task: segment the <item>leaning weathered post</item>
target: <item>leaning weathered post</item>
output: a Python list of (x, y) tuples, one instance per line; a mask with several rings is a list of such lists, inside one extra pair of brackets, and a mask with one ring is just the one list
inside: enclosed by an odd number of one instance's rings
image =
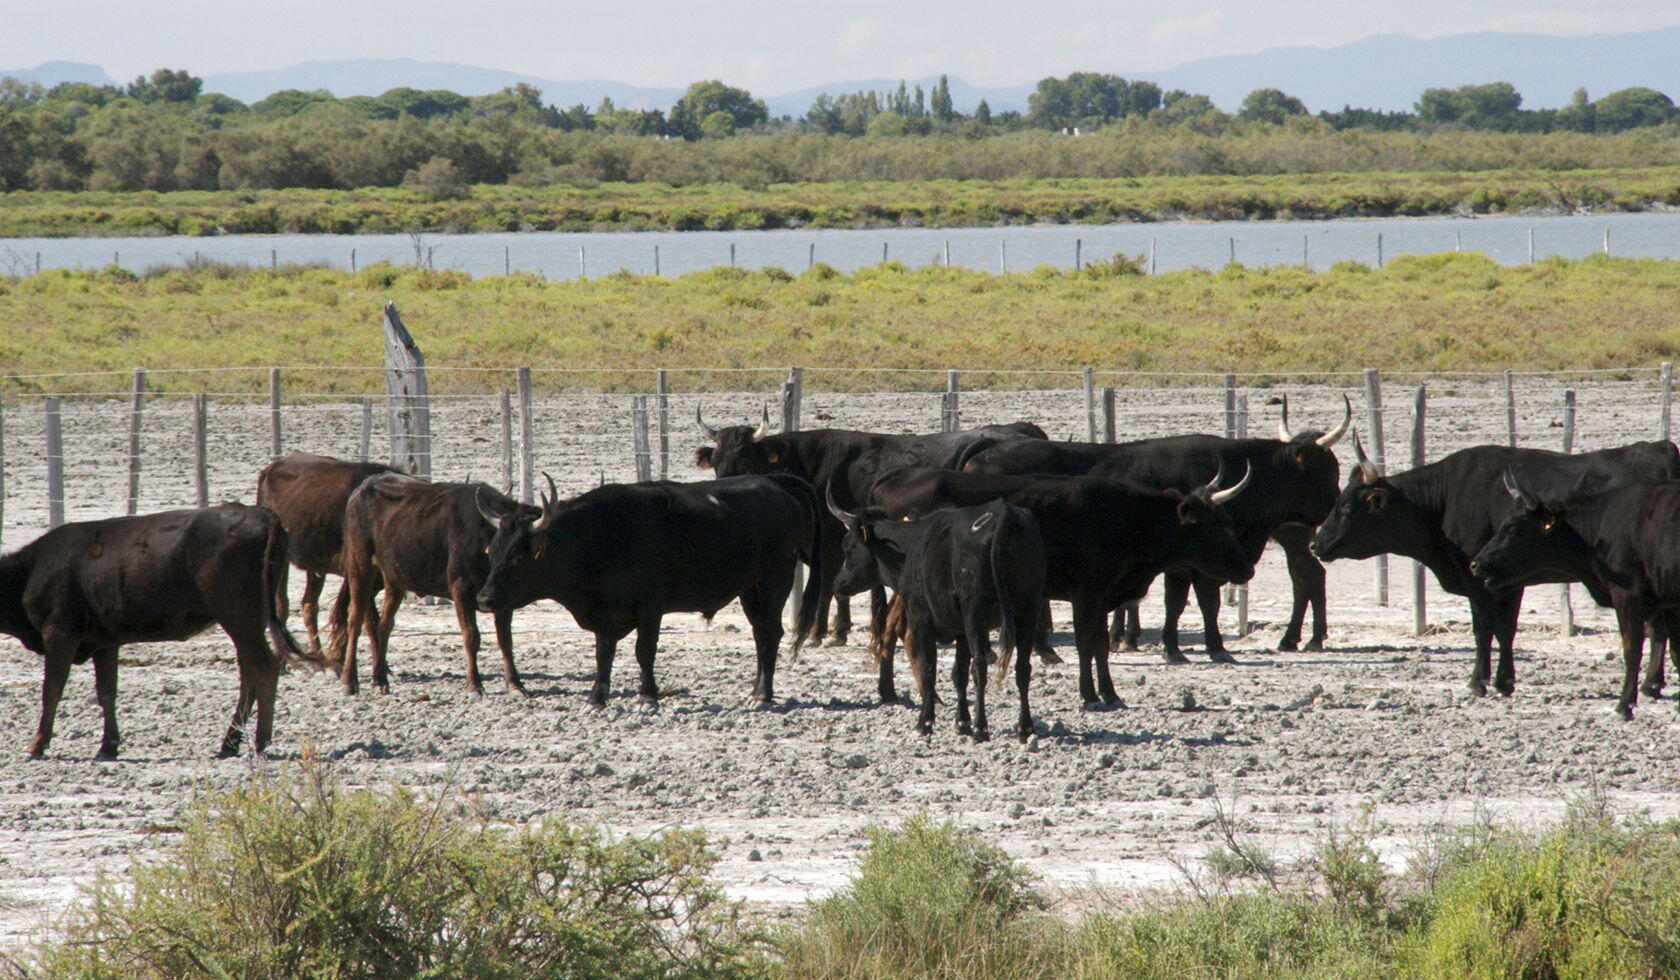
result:
[(656, 402), (659, 450), (659, 461), (658, 472), (660, 479), (668, 478), (670, 447), (669, 418), (669, 392), (667, 370), (659, 367), (656, 371)]
[(281, 382), (280, 367), (271, 367), (269, 378), (269, 397), (271, 440), (271, 461), (277, 461), (282, 454), (281, 401)]
[[(1383, 430), (1383, 414), (1380, 375), (1376, 369), (1364, 369), (1364, 378), (1368, 410), (1368, 422), (1371, 438), (1373, 463), (1380, 473), (1386, 473)], [(1388, 566), (1386, 554), (1379, 554), (1375, 560), (1375, 601), (1382, 606), (1388, 605)]]
[(1671, 437), (1671, 426), (1673, 391), (1673, 382), (1674, 364), (1670, 360), (1661, 363), (1660, 374), (1661, 393), (1660, 398), (1660, 438), (1666, 440)]
[(1111, 386), (1105, 386), (1102, 390), (1102, 399), (1104, 423), (1104, 443), (1113, 444), (1117, 441), (1116, 420), (1116, 401), (1115, 388)]
[(534, 481), (532, 397), (532, 376), (530, 367), (520, 367), (517, 372), (517, 386), (521, 432), (521, 501), (530, 506), (534, 501)]
[(513, 480), (512, 420), (511, 399), (510, 392), (505, 388), (500, 390), (500, 429), (501, 437), (500, 444), (502, 460), (502, 474), (501, 487), (504, 493), (511, 495), (514, 487)]
[(1511, 369), (1506, 369), (1503, 373), (1505, 386), (1508, 441), (1508, 446), (1515, 447), (1517, 442), (1517, 419), (1514, 388), (1514, 378)]
[(195, 485), (197, 507), (209, 507), (208, 463), (207, 458), (207, 394), (198, 392), (193, 399), (193, 434)]
[(424, 356), (403, 324), (393, 303), (387, 302), (383, 310), (386, 384), (391, 444), (390, 464), (410, 474), (430, 480), (432, 472), (431, 435), (429, 417), (429, 397)]
[[(1413, 426), (1411, 436), (1411, 467), (1416, 468), (1425, 464), (1425, 451), (1426, 387), (1420, 384), (1415, 393)], [(1412, 580), (1414, 599), (1414, 635), (1423, 636), (1427, 629), (1425, 565), (1413, 559), (1412, 564)]]
[[(1564, 393), (1564, 410), (1562, 444), (1562, 452), (1569, 455), (1573, 452), (1576, 418), (1576, 391), (1568, 388)], [(1560, 613), (1559, 634), (1566, 638), (1574, 636), (1573, 612), (1570, 585), (1566, 582), (1559, 585)]]
[(632, 436), (635, 476), (636, 482), (646, 482), (652, 479), (652, 468), (647, 398), (644, 394), (632, 398)]
[(56, 527), (64, 523), (63, 457), (60, 400), (54, 396), (45, 400), (45, 425), (48, 505), (49, 527)]
[(1086, 424), (1087, 442), (1096, 442), (1095, 394), (1093, 371), (1092, 367), (1084, 367), (1082, 374), (1082, 378)]
[(129, 426), (129, 450), (126, 513), (131, 516), (137, 513), (141, 465), (141, 429), (145, 384), (145, 371), (138, 368), (134, 371)]

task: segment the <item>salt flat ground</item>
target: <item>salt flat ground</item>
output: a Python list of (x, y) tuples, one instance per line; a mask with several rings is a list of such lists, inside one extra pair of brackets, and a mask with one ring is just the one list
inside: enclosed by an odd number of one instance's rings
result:
[[(596, 820), (627, 834), (678, 825), (705, 828), (722, 854), (717, 880), (768, 914), (785, 914), (845, 881), (867, 826), (923, 810), (973, 825), (1035, 870), (1072, 905), (1174, 885), (1173, 858), (1195, 858), (1211, 847), (1216, 804), (1236, 813), (1246, 831), (1284, 857), (1297, 856), (1368, 804), (1387, 829), (1378, 843), (1396, 861), (1434, 829), (1482, 818), (1541, 821), (1593, 791), (1666, 816), (1680, 810), (1680, 720), (1670, 699), (1641, 704), (1632, 723), (1611, 714), (1620, 674), (1613, 619), (1575, 590), (1579, 637), (1560, 637), (1556, 588), (1530, 590), (1512, 698), (1467, 696), (1470, 642), (1466, 604), (1429, 584), (1430, 632), (1413, 637), (1409, 561), (1394, 561), (1389, 606), (1374, 601), (1372, 562), (1330, 565), (1330, 649), (1312, 654), (1274, 652), (1290, 599), (1282, 558), (1270, 549), (1251, 588), (1252, 634), (1229, 642), (1240, 663), (1213, 666), (1200, 655), (1199, 620), (1185, 618), (1192, 665), (1160, 663), (1158, 591), (1145, 603), (1145, 650), (1113, 656), (1124, 707), (1089, 712), (1080, 705), (1065, 608), (1057, 603), (1056, 626), (1067, 664), (1035, 666), (1032, 694), (1040, 734), (1025, 747), (1006, 734), (1016, 706), (1012, 680), (991, 686), (995, 741), (979, 746), (955, 734), (948, 704), (931, 739), (913, 735), (914, 708), (876, 703), (873, 666), (860, 645), (811, 649), (779, 669), (775, 708), (750, 707), (751, 640), (737, 606), (709, 625), (688, 614), (666, 618), (657, 670), (667, 695), (656, 710), (636, 705), (634, 655), (621, 648), (612, 704), (593, 710), (583, 700), (593, 672), (592, 642), (557, 605), (540, 603), (515, 617), (517, 655), (532, 698), (505, 693), (491, 643), (485, 697), (468, 696), (452, 609), (409, 602), (398, 617), (391, 694), (341, 695), (336, 678), (293, 671), (281, 680), (275, 744), (266, 759), (211, 760), (235, 694), (231, 649), (218, 631), (184, 643), (127, 647), (121, 672), (122, 761), (94, 764), (100, 722), (88, 667), (74, 672), (48, 760), (22, 759), (37, 716), (40, 661), (11, 640), (0, 641), (0, 943), (22, 942), (98, 869), (118, 870), (167, 844), (193, 796), (314, 751), (352, 784), (405, 784), (471, 795), (500, 820)], [(541, 402), (537, 459), (568, 493), (629, 474), (627, 399), (578, 396)], [(117, 404), (85, 400), (65, 408), (73, 520), (121, 511), (126, 437)], [(499, 478), (499, 422), (490, 401), (461, 400), (438, 410), (439, 476)], [(182, 403), (148, 407), (142, 510), (180, 505), (193, 494)], [(213, 415), (213, 496), (245, 500), (268, 451), (266, 406)], [(1503, 437), (1503, 390), (1466, 383), (1431, 395), (1431, 454)], [(36, 420), (12, 403), (8, 417), (7, 546), (30, 539), (44, 526)], [(932, 395), (808, 395), (805, 423), (895, 431), (932, 425), (938, 406)], [(1122, 437), (1220, 428), (1220, 395), (1206, 390), (1121, 392)], [(1655, 429), (1655, 399), (1645, 386), (1581, 387), (1580, 449), (1644, 437)], [(1055, 437), (1083, 436), (1083, 407), (1076, 392), (964, 394), (967, 420), (1040, 419)], [(325, 404), (288, 408), (287, 446), (353, 454), (360, 408)], [(1527, 445), (1556, 445), (1559, 385), (1525, 392), (1520, 425)], [(1296, 391), (1296, 424), (1333, 423), (1337, 391)], [(713, 424), (746, 418), (759, 396), (707, 396)], [(691, 479), (692, 429), (673, 428), (672, 475)], [(1410, 400), (1388, 419), (1389, 446), (1403, 445)], [(1276, 419), (1253, 398), (1256, 429), (1269, 432)], [(694, 402), (677, 398), (672, 415), (686, 420)]]

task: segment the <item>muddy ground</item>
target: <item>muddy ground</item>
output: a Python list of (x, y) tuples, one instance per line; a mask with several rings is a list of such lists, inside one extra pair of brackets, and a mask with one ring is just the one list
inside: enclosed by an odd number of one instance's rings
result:
[[(184, 643), (128, 647), (121, 670), (122, 761), (94, 764), (99, 722), (90, 667), (73, 673), (48, 760), (22, 759), (37, 716), (40, 661), (11, 640), (0, 640), (0, 943), (17, 943), (73, 898), (78, 881), (164, 847), (193, 795), (313, 750), (353, 783), (400, 783), (472, 794), (502, 820), (589, 819), (628, 833), (680, 825), (707, 829), (722, 853), (717, 880), (769, 915), (787, 914), (846, 880), (866, 826), (924, 810), (974, 825), (1032, 868), (1072, 906), (1177, 884), (1173, 859), (1197, 858), (1212, 846), (1216, 806), (1235, 812), (1246, 832), (1288, 859), (1369, 805), (1386, 828), (1379, 844), (1396, 863), (1436, 828), (1484, 818), (1541, 821), (1593, 792), (1665, 815), (1680, 811), (1680, 720), (1671, 699), (1641, 704), (1632, 723), (1611, 713), (1619, 676), (1613, 619), (1575, 590), (1577, 637), (1561, 638), (1557, 589), (1532, 589), (1525, 604), (1515, 697), (1478, 699), (1465, 694), (1471, 640), (1465, 603), (1428, 585), (1429, 633), (1413, 637), (1409, 561), (1394, 561), (1390, 605), (1374, 602), (1372, 562), (1330, 565), (1331, 648), (1322, 654), (1274, 653), (1290, 597), (1282, 562), (1273, 549), (1251, 587), (1252, 633), (1230, 643), (1240, 663), (1211, 666), (1200, 655), (1199, 622), (1188, 620), (1191, 666), (1159, 663), (1157, 595), (1145, 603), (1146, 649), (1113, 659), (1124, 706), (1089, 712), (1079, 704), (1065, 606), (1056, 604), (1058, 638), (1069, 663), (1035, 667), (1033, 697), (1040, 734), (1024, 747), (1005, 734), (1016, 704), (1012, 683), (992, 685), (995, 741), (980, 746), (955, 735), (947, 706), (931, 739), (913, 736), (914, 708), (879, 705), (862, 646), (814, 649), (780, 668), (774, 709), (750, 707), (751, 643), (737, 606), (708, 626), (693, 615), (667, 617), (657, 671), (668, 695), (656, 711), (634, 704), (634, 657), (622, 648), (612, 704), (600, 711), (584, 704), (593, 666), (590, 640), (559, 607), (544, 602), (515, 617), (517, 656), (532, 698), (505, 693), (491, 652), (483, 698), (467, 695), (452, 609), (407, 603), (392, 643), (393, 691), (345, 698), (331, 677), (293, 672), (282, 680), (274, 746), (266, 759), (211, 760), (235, 693), (231, 649), (218, 632)], [(540, 401), (537, 459), (569, 493), (630, 474), (627, 398), (578, 395)], [(126, 478), (124, 405), (105, 398), (68, 401), (64, 430), (71, 520), (121, 513)], [(15, 547), (45, 526), (39, 404), (7, 402), (5, 546)], [(157, 399), (145, 413), (141, 510), (183, 505), (193, 497), (187, 404)], [(254, 476), (269, 454), (266, 405), (217, 403), (210, 419), (212, 497), (251, 501)], [(500, 479), (500, 421), (491, 398), (444, 403), (436, 415), (438, 476)], [(1502, 386), (1432, 381), (1429, 455), (1504, 437)], [(1649, 384), (1579, 384), (1578, 449), (1653, 435), (1657, 400)], [(1119, 416), (1126, 436), (1220, 430), (1222, 394), (1208, 389), (1121, 392)], [(935, 395), (810, 395), (805, 398), (806, 423), (898, 431), (936, 423)], [(1037, 418), (1058, 438), (1084, 435), (1078, 392), (964, 393), (966, 421)], [(331, 401), (286, 407), (286, 447), (354, 455), (361, 409)], [(1563, 384), (1530, 380), (1518, 411), (1524, 445), (1557, 445)], [(701, 475), (690, 466), (692, 399), (674, 397), (671, 470), (681, 480)], [(1334, 422), (1340, 389), (1295, 390), (1296, 424)], [(707, 396), (710, 421), (745, 420), (760, 395)], [(1406, 445), (1411, 398), (1390, 388), (1389, 447)], [(1276, 418), (1254, 395), (1255, 429), (1270, 433)]]

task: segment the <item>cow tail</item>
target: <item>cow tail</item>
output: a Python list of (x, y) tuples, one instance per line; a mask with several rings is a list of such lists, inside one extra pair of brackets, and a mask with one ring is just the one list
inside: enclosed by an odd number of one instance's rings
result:
[(1016, 626), (1008, 579), (1009, 563), (1006, 552), (1009, 538), (1018, 530), (1009, 505), (1001, 505), (1000, 518), (991, 544), (990, 555), (995, 591), (999, 607), (999, 635), (1001, 650), (998, 655), (998, 662), (1006, 663), (1015, 650)]
[(270, 514), (262, 564), (261, 585), (268, 634), (277, 656), (282, 660), (321, 669), (326, 665), (324, 661), (304, 651), (290, 633), (285, 623), (286, 591), (289, 572), (289, 539), (278, 518)]
[(814, 634), (819, 611), (822, 604), (823, 572), (823, 555), (825, 544), (826, 513), (823, 503), (819, 501), (815, 488), (808, 482), (799, 480), (809, 512), (811, 523), (810, 555), (809, 572), (804, 592), (801, 598), (791, 652), (796, 655), (804, 642)]

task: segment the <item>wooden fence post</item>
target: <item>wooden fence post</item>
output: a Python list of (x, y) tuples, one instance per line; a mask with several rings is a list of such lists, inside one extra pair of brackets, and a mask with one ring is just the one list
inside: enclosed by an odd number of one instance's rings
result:
[[(1572, 389), (1566, 389), (1564, 393), (1564, 407), (1562, 453), (1572, 454), (1576, 421), (1576, 392)], [(1570, 584), (1566, 582), (1559, 585), (1560, 613), (1559, 634), (1567, 639), (1575, 634)]]
[(502, 476), (501, 485), (504, 493), (511, 495), (514, 487), (513, 476), (512, 421), (511, 398), (509, 389), (500, 389), (500, 429), (501, 437), (500, 444), (502, 459)]
[(1673, 362), (1667, 361), (1661, 363), (1660, 374), (1661, 391), (1660, 400), (1660, 438), (1666, 440), (1671, 438), (1671, 428), (1673, 385)]
[(1517, 441), (1517, 420), (1514, 390), (1514, 381), (1513, 372), (1507, 368), (1503, 373), (1505, 385), (1508, 438), (1508, 445), (1515, 448)]
[[(1368, 425), (1371, 435), (1372, 459), (1379, 472), (1386, 473), (1383, 427), (1383, 413), (1380, 374), (1377, 369), (1364, 369), (1364, 375), (1368, 412)], [(1375, 600), (1379, 606), (1387, 606), (1389, 597), (1389, 582), (1387, 554), (1379, 554), (1375, 560)]]
[(635, 477), (637, 482), (646, 482), (652, 479), (652, 471), (647, 396), (638, 394), (632, 398), (632, 434)]
[(387, 302), (383, 310), (386, 382), (391, 444), (391, 464), (410, 474), (427, 479), (432, 477), (432, 450), (429, 417), (429, 391), (423, 354), (402, 322), (393, 303)]
[(1224, 434), (1227, 439), (1237, 438), (1237, 401), (1235, 375), (1229, 373), (1224, 376)]
[(656, 399), (659, 453), (658, 475), (661, 480), (668, 478), (670, 449), (669, 416), (669, 392), (667, 372), (663, 367), (656, 370)]
[(532, 376), (530, 367), (520, 367), (517, 372), (517, 381), (521, 434), (521, 499), (523, 503), (529, 505), (534, 503), (533, 421), (532, 414)]
[(1093, 368), (1085, 367), (1082, 374), (1082, 378), (1086, 424), (1086, 441), (1094, 443), (1096, 439), (1096, 412)]
[(4, 529), (5, 482), (4, 447), (4, 405), (3, 392), (0, 392), (0, 547), (3, 547)]
[(54, 396), (45, 399), (45, 430), (49, 527), (57, 527), (64, 523), (63, 457), (60, 400)]
[[(1426, 387), (1420, 384), (1415, 393), (1413, 426), (1411, 436), (1411, 467), (1416, 468), (1425, 464)], [(1414, 635), (1423, 636), (1427, 630), (1426, 586), (1425, 565), (1413, 559), (1412, 572), (1414, 627)]]
[(362, 416), (361, 431), (359, 446), (359, 453), (360, 461), (364, 463), (368, 462), (371, 450), (372, 418), (372, 399), (364, 395), (361, 399)]
[(958, 372), (953, 369), (947, 371), (947, 386), (942, 398), (941, 423), (941, 431), (946, 432), (958, 431), (961, 427), (960, 420), (958, 377)]
[(195, 484), (197, 506), (202, 508), (209, 506), (209, 494), (207, 448), (207, 393), (197, 393), (193, 399), (193, 433)]
[[(1236, 633), (1238, 639), (1245, 638), (1249, 631), (1249, 593), (1247, 584), (1240, 584), (1235, 587), (1235, 599), (1237, 620)], [(1248, 435), (1248, 422), (1249, 406), (1247, 393), (1238, 397), (1235, 412), (1235, 438), (1246, 439)]]
[[(788, 379), (784, 383), (781, 390), (781, 430), (785, 433), (797, 432), (801, 426), (803, 370), (800, 366), (790, 367)], [(795, 563), (794, 578), (785, 608), (789, 631), (797, 629), (799, 601), (804, 589), (805, 569), (803, 565)]]
[(1112, 445), (1117, 441), (1116, 418), (1116, 401), (1115, 388), (1111, 386), (1105, 386), (1102, 390), (1102, 397), (1104, 424), (1104, 442)]
[(131, 516), (137, 514), (141, 466), (141, 428), (145, 386), (145, 370), (135, 369), (133, 379), (129, 428), (129, 450), (126, 513)]
[(271, 435), (271, 461), (277, 461), (282, 455), (282, 436), (280, 407), (281, 403), (281, 380), (280, 367), (270, 367), (269, 388), (270, 423)]

